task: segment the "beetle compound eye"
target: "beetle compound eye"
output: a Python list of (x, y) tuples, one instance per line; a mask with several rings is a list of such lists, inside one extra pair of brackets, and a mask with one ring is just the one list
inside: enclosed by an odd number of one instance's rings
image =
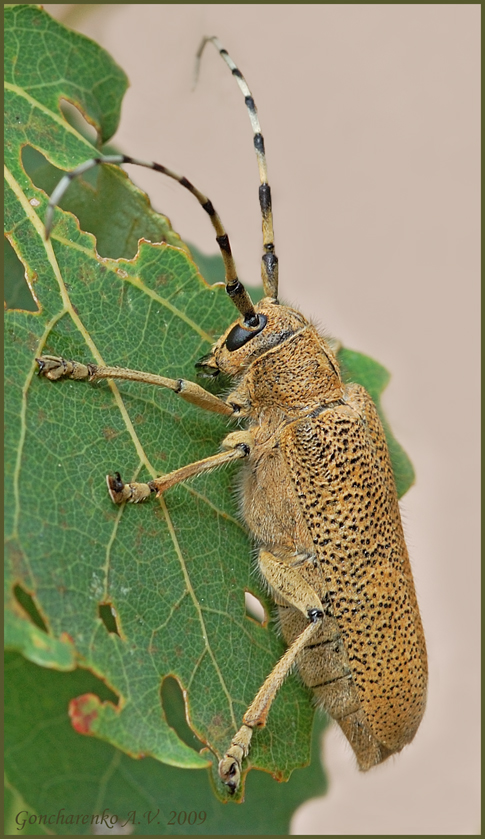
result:
[(256, 335), (260, 333), (267, 323), (267, 319), (266, 315), (258, 314), (259, 324), (256, 329), (247, 329), (238, 324), (233, 327), (228, 336), (225, 343), (227, 349), (232, 352), (240, 348)]

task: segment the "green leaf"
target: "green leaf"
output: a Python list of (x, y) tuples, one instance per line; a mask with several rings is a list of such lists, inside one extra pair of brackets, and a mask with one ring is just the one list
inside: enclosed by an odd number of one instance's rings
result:
[[(90, 39), (69, 30), (45, 14), (40, 6), (28, 5), (6, 5), (5, 10), (5, 90), (20, 108), (22, 103), (30, 111), (31, 119), (28, 130), (41, 148), (47, 147), (52, 138), (50, 131), (55, 132), (57, 141), (64, 137), (66, 156), (77, 147), (78, 140), (73, 131), (67, 130), (60, 106), (61, 97), (82, 111), (86, 120), (96, 129), (100, 145), (111, 137), (118, 126), (122, 99), (127, 87), (127, 76), (102, 49)], [(11, 114), (15, 124), (23, 125), (15, 109)]]
[[(105, 474), (119, 468), (127, 479), (143, 479), (216, 452), (228, 424), (182, 402), (173, 394), (132, 384), (80, 386), (66, 380), (55, 385), (36, 376), (35, 356), (49, 353), (161, 372), (172, 377), (193, 377), (193, 365), (234, 318), (234, 309), (223, 290), (207, 286), (177, 236), (178, 247), (142, 242), (133, 259), (115, 259), (112, 254), (129, 250), (128, 232), (122, 243), (117, 230), (105, 249), (112, 257), (99, 257), (92, 234), (82, 232), (74, 216), (58, 211), (51, 241), (45, 242), (42, 230), (47, 197), (31, 180), (22, 165), (21, 147), (26, 143), (42, 151), (46, 159), (70, 170), (95, 152), (57, 113), (59, 97), (69, 98), (61, 74), (45, 101), (31, 78), (30, 92), (16, 87), (8, 104), (6, 229), (38, 303), (38, 313), (11, 310), (6, 313), (6, 510), (7, 551), (10, 563), (7, 584), (8, 643), (39, 663), (39, 638), (45, 641), (44, 662), (61, 669), (79, 662), (101, 676), (119, 698), (118, 706), (106, 701), (90, 707), (89, 731), (135, 756), (150, 755), (175, 766), (206, 766), (208, 760), (181, 741), (163, 717), (160, 696), (162, 678), (171, 673), (186, 692), (187, 713), (192, 729), (218, 756), (225, 750), (245, 710), (284, 649), (273, 628), (246, 617), (244, 591), (252, 591), (271, 610), (267, 598), (253, 574), (250, 544), (238, 520), (234, 492), (237, 482), (235, 470), (220, 471), (174, 489), (160, 504), (118, 509), (110, 503), (104, 483)], [(287, 680), (271, 711), (271, 726), (255, 735), (251, 763), (285, 779), (295, 767), (308, 764), (313, 711), (310, 693), (294, 679)], [(23, 46), (39, 32), (38, 63), (42, 67), (42, 45), (49, 54), (50, 18), (33, 6), (7, 9), (9, 49), (17, 44), (16, 66), (27, 60)], [(48, 631), (35, 627), (14, 594), (16, 584), (30, 596)], [(114, 77), (110, 58), (98, 49), (101, 71), (93, 60), (84, 85), (91, 91), (98, 76)], [(141, 203), (129, 206), (129, 197), (137, 192), (122, 173), (113, 172), (127, 199), (122, 201), (136, 217)], [(74, 50), (83, 48), (87, 40), (67, 32), (52, 22), (56, 38), (64, 37)], [(102, 618), (105, 605), (115, 610), (118, 632), (110, 632)], [(107, 206), (113, 183), (104, 179), (99, 197), (101, 208)], [(89, 114), (89, 106), (80, 98), (77, 103)]]
[[(238, 807), (228, 807), (216, 800), (206, 772), (176, 769), (148, 758), (135, 762), (108, 744), (91, 737), (79, 737), (69, 724), (66, 710), (73, 696), (90, 693), (106, 700), (112, 697), (105, 685), (88, 672), (81, 670), (62, 674), (36, 667), (15, 653), (6, 656), (5, 673), (5, 717), (6, 727), (5, 760), (10, 795), (15, 799), (10, 803), (5, 835), (16, 835), (20, 822), (27, 814), (32, 818), (31, 833), (43, 833), (40, 815), (51, 817), (47, 832), (63, 835), (92, 834), (91, 822), (75, 823), (76, 814), (100, 815), (105, 811), (118, 816), (118, 826), (135, 813), (135, 833), (145, 835), (183, 834), (252, 835), (280, 835), (288, 833), (290, 819), (295, 809), (308, 798), (325, 793), (325, 782), (319, 759), (322, 719), (320, 714), (313, 735), (313, 760), (310, 766), (294, 774), (287, 784), (277, 784), (268, 774), (250, 773), (247, 783), (246, 803)], [(197, 815), (194, 826), (188, 824), (189, 813)], [(65, 821), (70, 814), (74, 814), (74, 824)], [(59, 811), (64, 820), (56, 823)]]
[[(244, 590), (255, 593), (270, 616), (272, 606), (252, 571), (251, 546), (237, 516), (237, 469), (218, 471), (172, 489), (159, 503), (117, 509), (109, 500), (103, 476), (119, 468), (126, 480), (145, 480), (216, 452), (228, 424), (183, 402), (171, 393), (129, 382), (88, 385), (67, 380), (53, 384), (36, 376), (35, 356), (48, 353), (193, 379), (195, 362), (233, 319), (236, 312), (224, 291), (203, 281), (186, 245), (117, 167), (100, 167), (95, 180), (73, 184), (64, 206), (76, 215), (57, 210), (51, 241), (45, 242), (42, 223), (56, 167), (70, 170), (97, 152), (65, 119), (60, 109), (61, 97), (75, 103), (105, 141), (115, 129), (126, 83), (122, 72), (107, 54), (89, 40), (65, 29), (34, 5), (6, 8), (6, 233), (32, 291), (35, 311), (7, 310), (5, 325), (6, 416), (5, 449), (7, 564), (6, 589), (7, 644), (33, 662), (62, 671), (81, 665), (101, 677), (116, 698), (81, 698), (76, 705), (76, 730), (95, 735), (134, 757), (149, 756), (176, 767), (203, 767), (225, 750), (247, 707), (285, 648), (270, 624), (261, 625), (245, 615)], [(292, 677), (283, 686), (271, 710), (269, 725), (254, 735), (249, 764), (284, 779), (309, 761), (313, 708), (310, 692)], [(162, 708), (161, 685), (169, 674), (183, 687), (190, 729), (212, 750), (199, 754), (197, 744), (176, 734)], [(66, 53), (84, 68), (73, 78)], [(352, 376), (361, 382), (362, 366), (357, 357)], [(204, 266), (207, 281), (220, 258)], [(82, 737), (72, 732), (81, 749)]]
[[(16, 835), (21, 828), (21, 835), (46, 835), (48, 832), (42, 823), (38, 825), (38, 817), (34, 814), (29, 814), (27, 810), (27, 806), (19, 793), (11, 787), (7, 780), (4, 783), (4, 836)], [(23, 819), (27, 811), (27, 820), (23, 825)]]

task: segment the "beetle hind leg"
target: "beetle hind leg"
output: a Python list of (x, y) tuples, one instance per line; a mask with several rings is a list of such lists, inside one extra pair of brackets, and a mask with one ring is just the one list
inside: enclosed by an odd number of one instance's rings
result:
[(273, 591), (305, 616), (308, 622), (301, 632), (289, 647), (265, 681), (243, 717), (243, 724), (233, 739), (229, 748), (219, 763), (219, 775), (233, 794), (240, 782), (242, 760), (247, 756), (254, 728), (265, 727), (268, 714), (277, 692), (303, 650), (320, 632), (324, 616), (323, 606), (316, 593), (296, 568), (292, 568), (288, 563), (265, 550), (260, 550), (259, 567), (263, 576)]
[(270, 708), (278, 690), (293, 666), (302, 649), (307, 645), (318, 631), (321, 623), (318, 619), (308, 624), (305, 629), (284, 654), (265, 681), (243, 717), (243, 724), (233, 739), (229, 748), (219, 764), (219, 774), (222, 780), (229, 788), (232, 794), (237, 789), (240, 779), (242, 759), (247, 756), (254, 728), (264, 727)]

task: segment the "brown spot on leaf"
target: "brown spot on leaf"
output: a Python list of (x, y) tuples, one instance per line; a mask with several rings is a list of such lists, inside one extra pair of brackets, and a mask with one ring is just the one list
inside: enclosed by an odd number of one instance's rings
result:
[(12, 568), (13, 576), (20, 578), (22, 578), (24, 570), (24, 555), (17, 543), (7, 542), (6, 551)]
[(29, 333), (27, 340), (27, 345), (29, 350), (34, 356), (37, 351), (38, 347), (38, 336), (33, 333)]
[(100, 701), (96, 695), (88, 693), (71, 700), (68, 711), (72, 726), (78, 733), (90, 736), (94, 735), (93, 724), (97, 718), (99, 713)]
[(70, 643), (74, 646), (75, 643), (73, 638), (70, 634), (66, 632), (62, 632), (60, 636), (60, 640), (66, 642)]

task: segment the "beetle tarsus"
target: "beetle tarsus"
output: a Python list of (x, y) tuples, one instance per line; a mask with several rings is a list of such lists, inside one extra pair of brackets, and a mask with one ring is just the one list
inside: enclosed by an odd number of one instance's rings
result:
[(138, 503), (147, 499), (154, 491), (154, 489), (151, 483), (124, 483), (119, 472), (115, 472), (114, 475), (107, 475), (106, 478), (109, 494), (113, 503), (120, 505), (125, 502), (132, 503)]

